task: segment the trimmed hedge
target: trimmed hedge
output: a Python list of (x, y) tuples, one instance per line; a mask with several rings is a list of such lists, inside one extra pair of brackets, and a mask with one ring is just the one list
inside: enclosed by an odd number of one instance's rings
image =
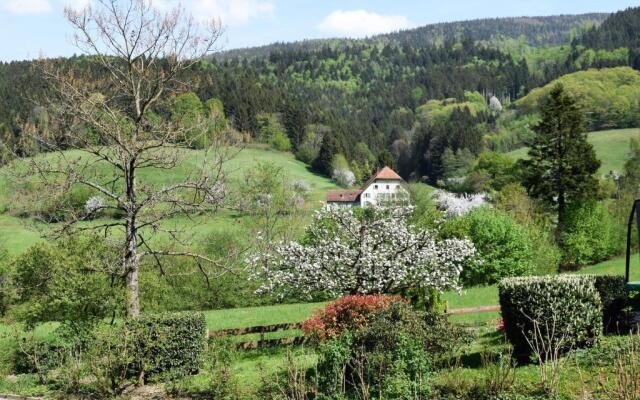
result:
[(207, 343), (207, 329), (204, 314), (200, 312), (180, 312), (178, 313), (171, 313), (144, 315), (136, 319), (127, 321), (125, 325), (125, 334), (130, 338), (130, 342), (133, 362), (132, 368), (134, 373), (143, 377), (147, 380), (153, 377), (169, 374), (180, 376), (197, 373), (202, 366)]
[(626, 326), (623, 311), (627, 304), (628, 300), (628, 293), (625, 288), (626, 284), (624, 276), (614, 275), (606, 275), (594, 276), (595, 282), (595, 287), (600, 296), (602, 304), (602, 315), (604, 332), (609, 333), (617, 333), (625, 330)]
[[(527, 339), (534, 339), (534, 325), (533, 320), (537, 321), (542, 337), (551, 337), (552, 345), (560, 345), (564, 351), (574, 348), (587, 347), (595, 343), (602, 330), (602, 305), (599, 294), (595, 286), (595, 279), (590, 276), (559, 275), (555, 276), (521, 277), (503, 279), (499, 285), (499, 294), (506, 335), (514, 347), (514, 354), (520, 362), (528, 360), (533, 353)], [(564, 338), (561, 345), (558, 338)]]

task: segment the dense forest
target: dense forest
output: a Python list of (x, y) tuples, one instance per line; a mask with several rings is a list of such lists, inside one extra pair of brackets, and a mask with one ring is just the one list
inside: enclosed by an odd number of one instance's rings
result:
[[(361, 181), (381, 163), (393, 164), (402, 175), (434, 183), (445, 176), (446, 154), (460, 154), (462, 158), (476, 157), (483, 149), (510, 150), (524, 144), (529, 137), (528, 122), (535, 118), (535, 107), (511, 107), (514, 101), (566, 74), (594, 67), (638, 66), (635, 59), (638, 38), (630, 34), (638, 23), (638, 9), (630, 9), (608, 17), (604, 14), (531, 18), (490, 19), (440, 24), (359, 40), (316, 40), (226, 52), (196, 65), (186, 77), (199, 100), (220, 99), (232, 129), (247, 135), (254, 141), (271, 141), (264, 133), (282, 130), (291, 142), (284, 146), (321, 172), (331, 175), (335, 156), (340, 154)], [(0, 63), (0, 134), (3, 142), (21, 146), (21, 131), (27, 127), (55, 132), (66, 128), (50, 126), (46, 110), (38, 106), (38, 99), (47, 94), (46, 85), (33, 62)], [(99, 88), (101, 72), (89, 59), (80, 56), (50, 61), (91, 78)], [(618, 122), (598, 121), (596, 126), (617, 127)], [(159, 116), (169, 118), (172, 110), (154, 110)], [(624, 127), (637, 122), (624, 118)]]

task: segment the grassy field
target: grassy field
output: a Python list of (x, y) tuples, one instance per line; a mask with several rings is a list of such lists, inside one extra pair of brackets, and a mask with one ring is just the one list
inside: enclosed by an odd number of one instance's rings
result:
[[(602, 162), (600, 173), (605, 174), (612, 170), (622, 172), (623, 166), (628, 156), (629, 144), (630, 139), (634, 137), (640, 137), (640, 129), (635, 128), (633, 129), (625, 129), (611, 130), (592, 132), (588, 134), (588, 140), (594, 146), (597, 156)], [(520, 149), (507, 153), (515, 159), (526, 158), (528, 149), (526, 148), (520, 148)]]
[[(306, 164), (299, 161), (290, 153), (280, 152), (266, 148), (249, 147), (233, 153), (236, 155), (225, 164), (225, 172), (229, 189), (232, 191), (241, 185), (245, 173), (251, 168), (262, 162), (267, 162), (282, 168), (289, 181), (304, 181), (310, 188), (308, 206), (313, 209), (320, 206), (320, 201), (324, 199), (326, 191), (335, 189), (336, 185), (328, 178), (312, 173)], [(18, 254), (33, 244), (42, 239), (42, 233), (46, 232), (46, 227), (29, 219), (18, 217), (11, 211), (16, 201), (13, 197), (11, 179), (12, 171), (6, 168), (0, 170), (0, 244), (12, 254)], [(165, 223), (178, 227), (192, 226), (196, 233), (201, 236), (213, 231), (247, 230), (248, 222), (246, 218), (234, 212), (222, 210), (216, 214), (200, 216), (193, 220), (182, 218), (175, 218)], [(203, 151), (186, 151), (184, 162), (169, 173), (152, 169), (140, 170), (140, 179), (142, 183), (158, 186), (166, 185), (184, 178), (202, 162)], [(79, 152), (68, 152), (68, 156), (79, 155)]]

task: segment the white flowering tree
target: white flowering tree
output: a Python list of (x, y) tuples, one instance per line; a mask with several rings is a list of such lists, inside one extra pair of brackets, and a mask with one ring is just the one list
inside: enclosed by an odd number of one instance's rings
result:
[(457, 195), (447, 191), (441, 190), (437, 190), (434, 195), (438, 208), (442, 210), (447, 218), (461, 216), (475, 208), (487, 205), (486, 194), (482, 193)]
[(280, 243), (270, 252), (255, 255), (249, 260), (262, 284), (259, 289), (260, 293), (284, 296), (288, 294), (309, 295), (322, 292), (335, 296), (343, 294), (394, 293), (411, 288), (435, 289), (439, 291), (459, 288), (458, 279), (464, 265), (475, 259), (475, 248), (469, 240), (437, 240), (434, 232), (415, 228), (406, 221), (413, 210), (409, 207), (375, 208), (358, 209), (327, 206), (316, 213), (314, 220), (306, 231), (305, 239), (300, 242)]
[(344, 168), (335, 168), (332, 173), (332, 179), (339, 185), (343, 187), (350, 187), (355, 185), (356, 181), (355, 174), (351, 170)]

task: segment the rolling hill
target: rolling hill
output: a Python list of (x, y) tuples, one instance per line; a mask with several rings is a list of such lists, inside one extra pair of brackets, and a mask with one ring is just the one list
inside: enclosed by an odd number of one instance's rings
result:
[(618, 67), (614, 68), (590, 69), (565, 75), (540, 88), (533, 89), (528, 95), (516, 101), (515, 105), (520, 112), (531, 113), (537, 110), (540, 100), (546, 97), (553, 87), (558, 84), (562, 84), (568, 93), (575, 97), (585, 116), (586, 122), (591, 130), (634, 127), (640, 125), (640, 72), (628, 67)]
[[(241, 150), (224, 166), (228, 179), (229, 190), (233, 191), (243, 184), (242, 180), (245, 173), (259, 162), (267, 162), (282, 168), (290, 181), (304, 181), (310, 189), (307, 205), (310, 209), (318, 208), (326, 192), (337, 187), (330, 179), (311, 173), (307, 165), (295, 159), (292, 154), (258, 147), (249, 147)], [(46, 226), (32, 219), (18, 217), (16, 212), (11, 212), (14, 208), (11, 190), (12, 185), (9, 179), (11, 172), (7, 167), (0, 169), (0, 242), (11, 253), (16, 254), (24, 250), (41, 239), (41, 234), (47, 230)], [(227, 210), (223, 210), (216, 214), (200, 216), (195, 222), (177, 218), (170, 222), (180, 225), (196, 224), (196, 234), (201, 236), (213, 231), (228, 230), (242, 233), (249, 229), (249, 220), (235, 212)], [(145, 170), (140, 175), (141, 181), (147, 184), (158, 185), (168, 184), (184, 177), (193, 168), (203, 155), (203, 151), (190, 151), (182, 165), (171, 171), (163, 171)], [(66, 154), (73, 155), (73, 151)]]

